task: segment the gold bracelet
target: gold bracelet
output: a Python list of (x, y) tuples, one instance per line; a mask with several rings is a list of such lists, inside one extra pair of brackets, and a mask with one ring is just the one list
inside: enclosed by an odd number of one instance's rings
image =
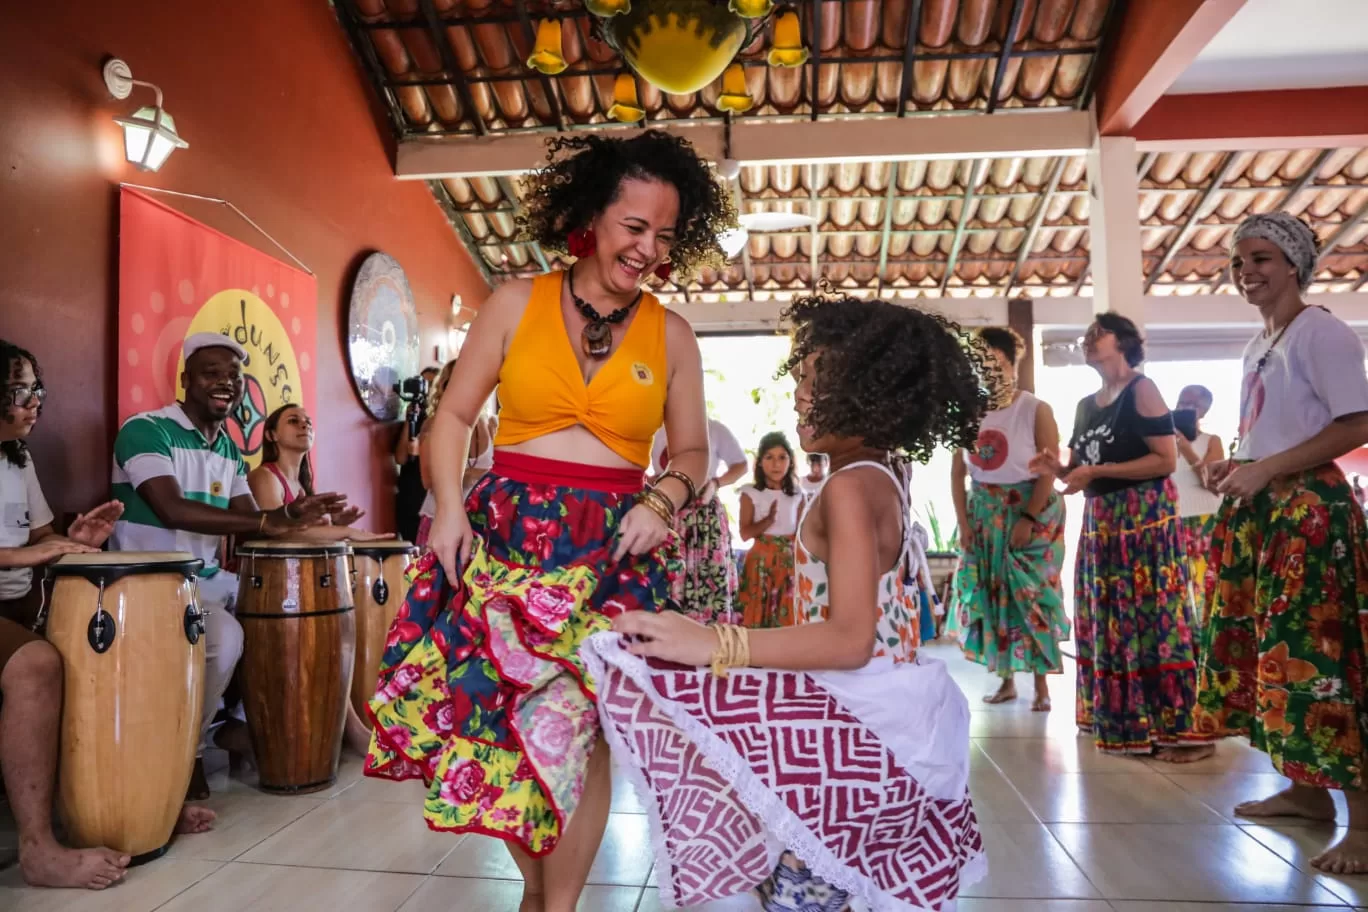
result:
[(696, 486), (693, 480), (685, 474), (677, 470), (669, 469), (660, 477), (660, 481), (666, 478), (673, 478), (685, 485), (687, 492), (687, 498), (684, 505), (686, 506), (694, 502), (698, 499), (698, 494)]
[(730, 624), (719, 624), (712, 627), (717, 633), (719, 641), (718, 649), (714, 651), (711, 661), (712, 674), (719, 677), (726, 677), (729, 668), (750, 666), (749, 632), (746, 628)]
[(673, 526), (674, 514), (670, 501), (663, 495), (653, 489), (648, 488), (639, 495), (637, 499), (638, 504), (644, 505), (658, 516), (668, 526)]
[(266, 511), (262, 511), (257, 533), (259, 535), (263, 534), (268, 515)]
[(651, 487), (644, 493), (648, 498), (656, 501), (667, 514), (672, 517), (677, 513), (677, 509), (672, 499), (665, 494), (656, 487)]

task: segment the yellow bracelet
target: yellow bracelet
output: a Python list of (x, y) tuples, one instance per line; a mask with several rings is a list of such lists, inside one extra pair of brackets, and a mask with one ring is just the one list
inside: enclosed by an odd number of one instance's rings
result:
[(264, 529), (267, 519), (267, 511), (262, 511), (257, 533), (259, 535), (264, 534)]
[(720, 624), (713, 627), (717, 633), (719, 641), (718, 649), (713, 652), (711, 663), (712, 673), (719, 677), (726, 677), (729, 668), (750, 666), (749, 632), (746, 628), (728, 624)]
[(672, 526), (674, 521), (674, 514), (672, 509), (668, 506), (669, 502), (663, 495), (653, 489), (647, 489), (638, 498), (638, 503), (644, 505), (658, 516), (668, 526)]

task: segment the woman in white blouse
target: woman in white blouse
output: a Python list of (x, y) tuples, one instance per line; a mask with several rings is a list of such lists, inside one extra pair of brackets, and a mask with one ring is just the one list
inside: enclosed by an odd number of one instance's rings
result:
[(743, 625), (751, 628), (788, 626), (794, 623), (795, 566), (794, 541), (800, 509), (804, 499), (797, 482), (792, 448), (783, 433), (771, 432), (763, 436), (758, 446), (753, 483), (742, 487), (740, 506), (741, 538), (754, 543), (746, 557), (737, 598)]

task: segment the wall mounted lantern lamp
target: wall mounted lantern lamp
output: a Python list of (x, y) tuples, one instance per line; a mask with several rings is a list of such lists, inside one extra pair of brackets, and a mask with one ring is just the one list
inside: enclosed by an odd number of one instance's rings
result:
[(163, 108), (162, 91), (154, 84), (134, 79), (127, 64), (120, 59), (113, 58), (104, 63), (103, 74), (105, 84), (113, 97), (120, 100), (127, 99), (135, 85), (150, 88), (155, 92), (155, 106), (142, 106), (129, 116), (120, 116), (113, 119), (123, 128), (126, 159), (141, 170), (156, 172), (175, 149), (188, 147), (188, 143), (177, 134), (174, 120)]

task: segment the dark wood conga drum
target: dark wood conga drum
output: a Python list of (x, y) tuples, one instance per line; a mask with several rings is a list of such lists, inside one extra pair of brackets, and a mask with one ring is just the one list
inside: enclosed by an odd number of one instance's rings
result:
[(170, 842), (191, 776), (200, 735), (205, 661), (204, 626), (194, 581), (204, 562), (182, 552), (103, 552), (65, 555), (46, 569), (52, 584), (51, 607), (47, 617), (47, 638), (63, 657), (64, 697), (60, 740), (58, 806), (73, 847), (105, 846), (130, 855), (135, 865), (161, 856)]
[(405, 540), (352, 543), (354, 575), (353, 591), (356, 608), (356, 653), (351, 692), (352, 705), (361, 720), (369, 726), (370, 720), (367, 704), (374, 692), (389, 629), (409, 590), (406, 573), (418, 554), (417, 547)]
[(259, 787), (270, 792), (301, 793), (325, 788), (334, 782), (338, 766), (355, 652), (354, 606), (347, 563), (350, 548), (344, 543), (249, 541), (240, 546), (239, 594), (236, 615), (244, 631), (244, 649), (239, 669), (245, 713), (259, 771)]

